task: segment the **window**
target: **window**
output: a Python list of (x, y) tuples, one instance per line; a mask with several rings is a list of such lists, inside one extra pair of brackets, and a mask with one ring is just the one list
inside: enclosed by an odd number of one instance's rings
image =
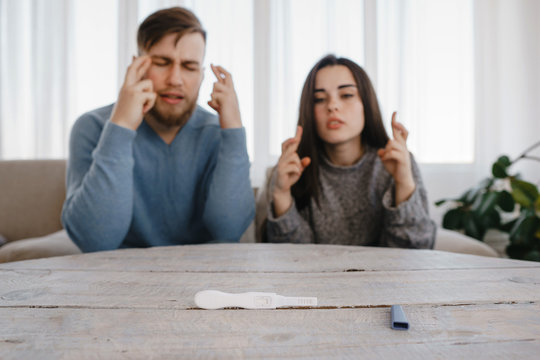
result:
[(465, 163), (474, 161), (473, 47), (472, 0), (339, 0), (259, 0), (113, 1), (51, 0), (45, 4), (27, 0), (0, 0), (0, 158), (19, 158), (66, 157), (69, 131), (76, 117), (86, 111), (115, 101), (127, 66), (136, 52), (135, 33), (139, 22), (158, 8), (181, 4), (195, 11), (208, 32), (205, 79), (201, 88), (199, 103), (205, 108), (215, 78), (209, 67), (210, 62), (221, 64), (233, 74), (248, 138), (254, 184), (260, 185), (265, 168), (274, 164), (279, 156), (281, 142), (295, 133), (301, 88), (309, 70), (323, 55), (330, 53), (350, 58), (366, 68), (376, 87), (388, 131), (392, 110), (399, 110), (399, 118), (410, 130), (409, 146), (420, 162), (437, 163)]
[(399, 120), (404, 122), (410, 133), (408, 145), (418, 161), (425, 163), (472, 163), (474, 159), (474, 129), (473, 16), (472, 1), (468, 0), (447, 1), (443, 0), (379, 0), (378, 5), (378, 79), (377, 90), (386, 120), (389, 122), (392, 111), (399, 110)]

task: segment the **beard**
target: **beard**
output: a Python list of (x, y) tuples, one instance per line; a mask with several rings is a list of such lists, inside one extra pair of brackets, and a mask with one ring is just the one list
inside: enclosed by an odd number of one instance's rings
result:
[(156, 99), (156, 103), (148, 112), (145, 116), (150, 118), (156, 122), (168, 128), (177, 127), (183, 127), (187, 122), (192, 115), (195, 110), (197, 104), (196, 101), (198, 99), (190, 100), (185, 96), (185, 102), (181, 108), (168, 111), (167, 107), (171, 108), (169, 105), (160, 103), (160, 98)]

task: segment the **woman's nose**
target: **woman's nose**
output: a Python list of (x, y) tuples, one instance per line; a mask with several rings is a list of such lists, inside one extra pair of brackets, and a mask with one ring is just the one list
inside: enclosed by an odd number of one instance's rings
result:
[(333, 112), (338, 111), (339, 107), (339, 105), (337, 101), (335, 99), (331, 98), (328, 103), (328, 112)]

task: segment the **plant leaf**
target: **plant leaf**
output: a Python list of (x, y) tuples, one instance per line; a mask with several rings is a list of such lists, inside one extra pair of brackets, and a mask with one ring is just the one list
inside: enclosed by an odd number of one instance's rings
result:
[(464, 193), (461, 196), (458, 200), (460, 202), (466, 204), (471, 204), (474, 200), (476, 197), (476, 193), (474, 188), (468, 190)]
[(495, 178), (504, 178), (508, 177), (508, 175), (506, 171), (506, 167), (505, 167), (498, 162), (495, 162), (492, 166), (492, 173)]
[(465, 234), (472, 237), (482, 241), (482, 238), (485, 232), (485, 229), (478, 224), (475, 219), (474, 216), (469, 216), (464, 218), (464, 224)]
[(533, 215), (527, 216), (524, 212), (518, 220), (515, 225), (510, 234), (510, 238), (511, 242), (516, 244), (534, 246), (535, 240), (534, 240), (536, 232), (540, 226), (540, 219)]
[(499, 230), (503, 231), (504, 232), (510, 233), (515, 224), (517, 220), (518, 219), (514, 219), (514, 220), (508, 222), (500, 225)]
[(466, 191), (458, 198), (458, 201), (464, 203), (468, 195), (472, 190), (473, 189), (470, 189)]
[(522, 206), (527, 208), (532, 206), (537, 200), (539, 196), (539, 192), (535, 185), (525, 181), (514, 179), (512, 179), (511, 182), (512, 191), (512, 195), (515, 201)]
[(480, 218), (484, 217), (494, 209), (498, 199), (499, 193), (494, 191), (490, 191), (482, 195), (481, 200), (479, 204), (475, 210)]
[(499, 193), (498, 202), (499, 207), (504, 211), (509, 212), (513, 211), (515, 206), (515, 202), (513, 197), (512, 196), (508, 191), (504, 190)]
[(474, 187), (468, 190), (464, 193), (461, 196), (457, 201), (461, 202), (467, 205), (473, 204), (476, 200), (479, 194), (488, 189), (492, 186), (494, 179), (492, 178), (486, 178), (481, 181)]
[(518, 238), (518, 233), (521, 232), (521, 227), (523, 222), (526, 218), (527, 217), (526, 214), (522, 213), (515, 221), (514, 219), (514, 224), (509, 233), (510, 239), (512, 240)]
[(495, 229), (499, 229), (501, 225), (501, 220), (499, 212), (497, 210), (493, 209), (493, 210), (486, 214), (485, 215), (485, 216), (481, 218), (483, 226), (487, 229), (491, 228)]
[(506, 252), (509, 257), (515, 259), (523, 259), (525, 255), (528, 251), (528, 248), (522, 245), (519, 245), (511, 243), (506, 248)]
[(483, 200), (485, 196), (485, 194), (478, 196), (475, 199), (474, 203), (472, 203), (471, 208), (472, 211), (477, 212), (479, 212), (478, 211), (482, 205), (483, 204)]
[(442, 199), (435, 202), (436, 207), (437, 206), (439, 206), (443, 204), (448, 201), (455, 201), (452, 199)]
[(537, 250), (530, 250), (523, 258), (524, 260), (533, 261), (540, 261), (540, 252)]
[(453, 209), (451, 210), (450, 210), (444, 215), (443, 220), (443, 227), (447, 229), (454, 230), (458, 230), (463, 228), (462, 221), (464, 213), (463, 210), (459, 209)]
[(510, 166), (511, 164), (511, 162), (508, 156), (504, 155), (498, 158), (496, 162), (500, 164), (500, 165), (505, 167), (506, 168)]
[(481, 189), (487, 189), (493, 185), (494, 179), (489, 177), (487, 178), (485, 178), (481, 181), (479, 183), (476, 187), (476, 188)]

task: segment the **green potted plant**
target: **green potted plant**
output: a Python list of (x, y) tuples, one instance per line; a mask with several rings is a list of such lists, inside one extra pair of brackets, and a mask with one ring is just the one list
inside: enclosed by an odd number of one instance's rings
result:
[(520, 156), (513, 160), (505, 155), (499, 157), (492, 165), (492, 176), (485, 179), (456, 199), (443, 199), (436, 202), (437, 207), (449, 201), (450, 205), (443, 217), (443, 228), (461, 231), (467, 235), (482, 241), (488, 229), (495, 229), (507, 233), (509, 237), (509, 244), (506, 248), (507, 255), (512, 258), (525, 260), (540, 261), (540, 197), (537, 185), (523, 180), (519, 174), (510, 174), (510, 168), (520, 160), (527, 159), (540, 162), (540, 157), (528, 155), (531, 151), (540, 146), (540, 141), (525, 150)]

